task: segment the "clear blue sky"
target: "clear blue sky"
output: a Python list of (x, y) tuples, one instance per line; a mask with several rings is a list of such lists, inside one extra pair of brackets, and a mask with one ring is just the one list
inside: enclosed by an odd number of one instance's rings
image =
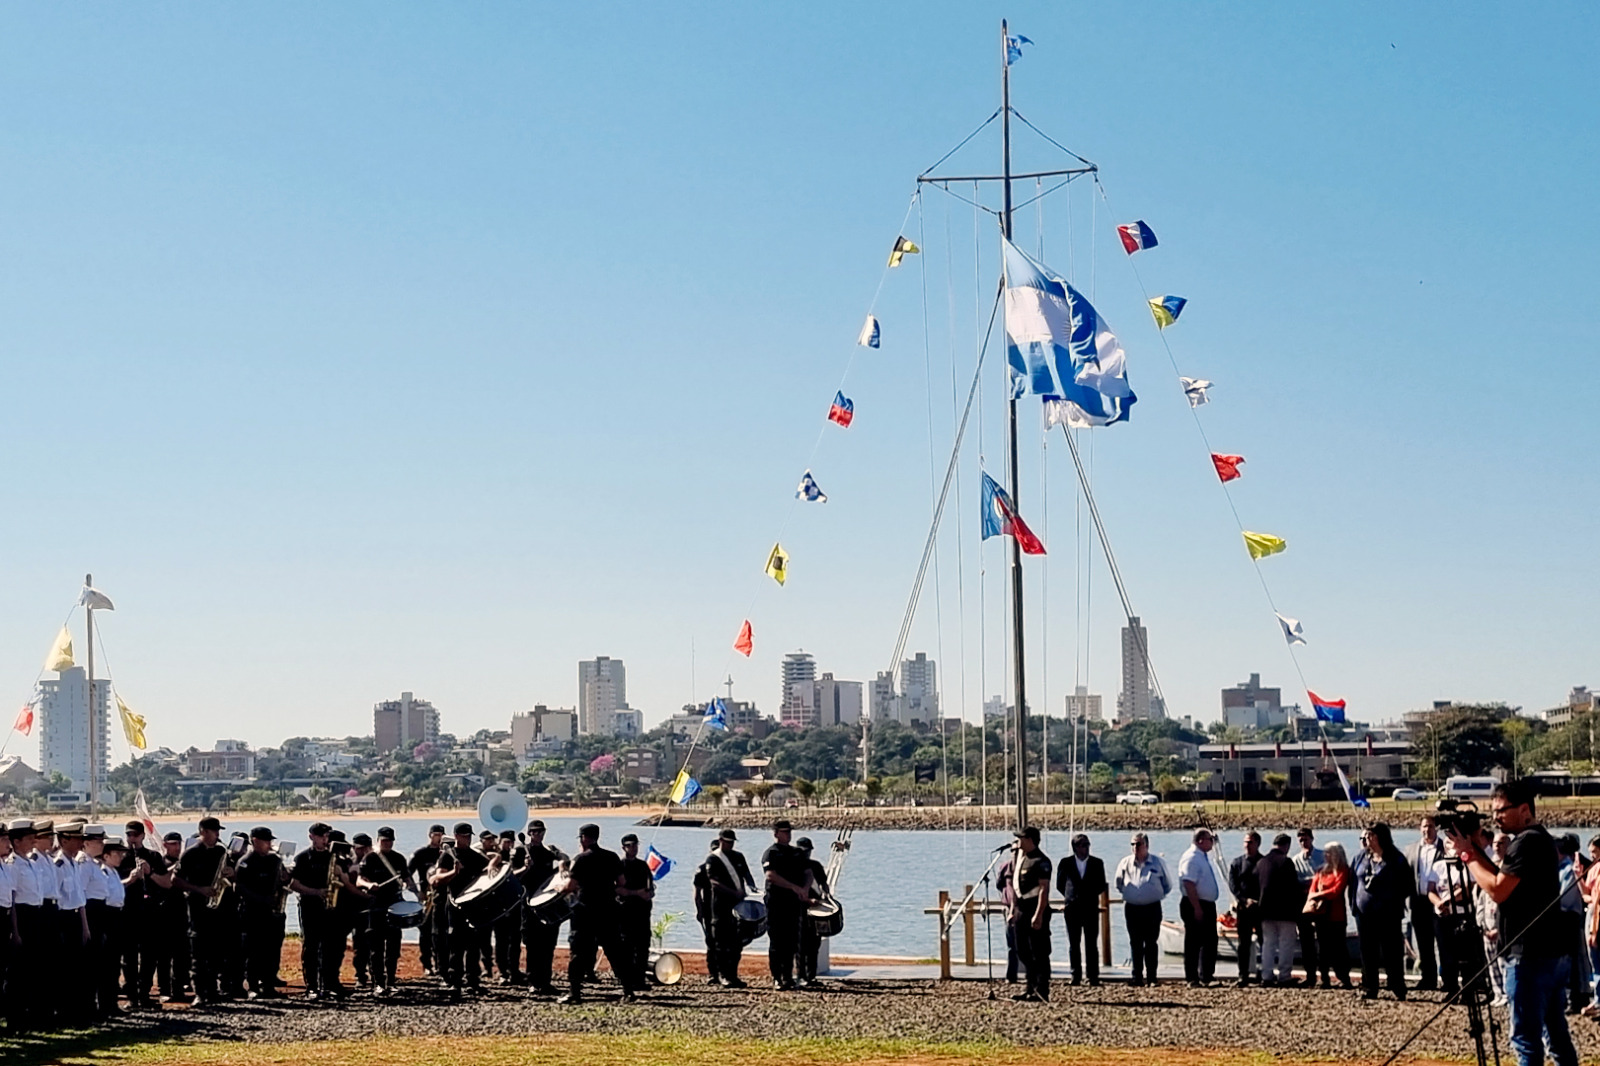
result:
[[(503, 727), (514, 709), (576, 702), (576, 660), (602, 653), (627, 660), (631, 702), (654, 720), (713, 689), (752, 597), (758, 654), (733, 665), (736, 692), (775, 712), (781, 654), (802, 646), (840, 676), (866, 680), (887, 665), (929, 515), (929, 420), (941, 464), (951, 435), (951, 357), (963, 387), (973, 364), (973, 211), (935, 193), (911, 219), (926, 253), (889, 277), (878, 307), (887, 342), (854, 363), (855, 428), (826, 433), (811, 463), (831, 502), (790, 513), (792, 498), (919, 173), (997, 107), (996, 28), (1002, 14), (1037, 43), (1013, 71), (1017, 107), (1101, 167), (1114, 218), (1078, 190), (1018, 215), (1019, 236), (1087, 290), (1124, 339), (1140, 400), (1131, 423), (1094, 434), (1096, 489), (1173, 712), (1216, 717), (1219, 690), (1254, 671), (1292, 691), (1298, 684), (1110, 223), (1147, 218), (1162, 244), (1136, 260), (1148, 286), (1192, 301), (1170, 338), (1182, 371), (1218, 382), (1203, 418), (1214, 445), (1249, 459), (1234, 495), (1247, 526), (1287, 537), (1290, 551), (1264, 564), (1281, 609), (1305, 622), (1307, 680), (1373, 721), (1442, 697), (1549, 706), (1597, 672), (1596, 591), (1596, 72), (1586, 7), (954, 3), (886, 5), (540, 5), (10, 6), (0, 18), (0, 339), (5, 377), (0, 673), (19, 705), (85, 570), (118, 602), (104, 629), (116, 678), (160, 745), (369, 731), (371, 703), (409, 688), (439, 704), (447, 730)], [(988, 623), (980, 623), (972, 456), (911, 647), (944, 655), (946, 706), (967, 705), (1003, 688), (1002, 555), (988, 546)], [(1051, 544), (1051, 569), (1030, 568), (1035, 703), (1058, 711), (1084, 653), (1074, 569), (1074, 484), (1058, 438), (1043, 476), (1032, 419), (1025, 425), (1023, 510)], [(1089, 687), (1114, 699), (1118, 618), (1103, 567), (1096, 569), (1089, 634)], [(986, 386), (982, 447), (1000, 469), (1000, 361)], [(780, 526), (794, 560), (788, 588), (763, 586), (759, 568)], [(985, 134), (953, 161), (968, 171), (993, 168), (997, 142)], [(1061, 157), (1019, 133), (1018, 166), (1054, 166)], [(996, 240), (986, 223), (977, 244), (983, 288), (993, 285)], [(928, 294), (927, 389), (920, 299)]]

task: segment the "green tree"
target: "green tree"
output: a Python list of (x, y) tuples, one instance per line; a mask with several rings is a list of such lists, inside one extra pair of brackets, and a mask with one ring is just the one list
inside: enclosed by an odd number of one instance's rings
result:
[(1155, 779), (1154, 788), (1164, 801), (1169, 800), (1173, 794), (1184, 789), (1184, 782), (1178, 777), (1171, 774), (1165, 774)]
[(1087, 775), (1088, 787), (1096, 791), (1105, 791), (1111, 788), (1115, 782), (1115, 773), (1111, 765), (1105, 762), (1096, 762), (1090, 768)]
[(1272, 791), (1277, 799), (1282, 800), (1290, 779), (1286, 773), (1274, 772), (1266, 772), (1263, 776), (1263, 781)]
[(818, 788), (809, 778), (796, 777), (792, 779), (790, 787), (806, 806), (810, 806)]
[(703, 788), (701, 795), (714, 807), (720, 807), (727, 793), (726, 787), (719, 784), (713, 784)]
[(1419, 759), (1428, 760), (1436, 757), (1441, 777), (1453, 774), (1482, 777), (1499, 767), (1510, 767), (1514, 761), (1507, 735), (1501, 728), (1501, 714), (1491, 707), (1461, 706), (1438, 712), (1431, 717), (1426, 734), (1413, 743), (1414, 750)]
[(864, 783), (865, 792), (869, 801), (875, 802), (882, 795), (884, 788), (884, 784), (881, 778), (874, 776), (869, 776)]

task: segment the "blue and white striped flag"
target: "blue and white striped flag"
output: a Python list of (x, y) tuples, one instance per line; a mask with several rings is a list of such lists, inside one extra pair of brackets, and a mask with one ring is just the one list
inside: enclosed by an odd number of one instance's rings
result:
[(827, 497), (820, 488), (809, 469), (804, 472), (802, 480), (796, 493), (796, 498), (802, 498), (809, 502), (827, 503)]
[(708, 704), (704, 716), (703, 723), (706, 727), (720, 731), (726, 731), (728, 727), (726, 715), (726, 707), (724, 701), (720, 698), (713, 698)]

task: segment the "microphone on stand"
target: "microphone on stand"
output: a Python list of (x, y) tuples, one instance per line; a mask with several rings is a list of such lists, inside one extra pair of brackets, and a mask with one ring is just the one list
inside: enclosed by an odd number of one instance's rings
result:
[(1013, 841), (1000, 846), (992, 850), (991, 854), (997, 854), (1004, 851), (1013, 850), (1017, 847), (1016, 841)]

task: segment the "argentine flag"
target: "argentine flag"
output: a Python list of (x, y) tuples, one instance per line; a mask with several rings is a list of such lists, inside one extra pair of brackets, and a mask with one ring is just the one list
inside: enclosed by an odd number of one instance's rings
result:
[(1117, 338), (1086, 298), (1055, 274), (1003, 238), (1006, 275), (1005, 304), (1009, 370), (1013, 397), (1029, 393), (1066, 401), (1070, 426), (1099, 426), (1127, 420), (1136, 397), (1127, 381), (1126, 355)]

